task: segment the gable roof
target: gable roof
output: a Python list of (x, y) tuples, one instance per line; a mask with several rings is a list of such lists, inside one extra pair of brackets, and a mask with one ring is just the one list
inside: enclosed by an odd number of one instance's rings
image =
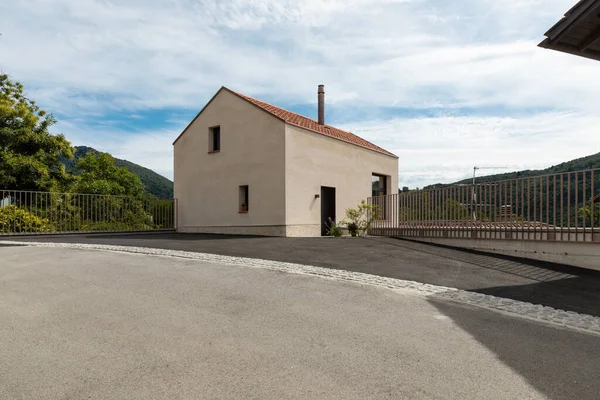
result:
[(178, 137), (173, 144), (182, 136), (203, 111), (214, 99), (221, 91), (225, 90), (254, 105), (288, 124), (292, 125), (339, 140), (393, 157), (398, 158), (396, 155), (356, 135), (350, 132), (344, 131), (329, 125), (320, 125), (317, 121), (301, 115), (253, 98), (231, 90), (223, 86), (213, 97), (190, 123)]

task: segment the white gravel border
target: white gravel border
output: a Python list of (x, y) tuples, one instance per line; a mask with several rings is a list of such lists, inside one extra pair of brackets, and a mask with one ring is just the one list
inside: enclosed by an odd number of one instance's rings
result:
[(390, 289), (397, 291), (407, 292), (437, 299), (449, 300), (532, 319), (592, 333), (600, 334), (600, 317), (557, 309), (551, 307), (452, 288), (362, 273), (284, 262), (183, 251), (137, 247), (90, 244), (4, 241), (0, 241), (0, 244), (6, 244), (58, 248), (69, 248), (87, 250), (96, 250), (190, 259), (213, 263), (244, 266), (278, 271), (297, 274), (318, 276), (324, 278), (347, 281)]

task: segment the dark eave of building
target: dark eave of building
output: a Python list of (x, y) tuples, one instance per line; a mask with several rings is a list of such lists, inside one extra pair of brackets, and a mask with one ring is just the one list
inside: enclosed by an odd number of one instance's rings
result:
[(581, 0), (566, 13), (564, 17), (553, 26), (545, 33), (546, 39), (537, 46), (600, 61), (600, 0)]

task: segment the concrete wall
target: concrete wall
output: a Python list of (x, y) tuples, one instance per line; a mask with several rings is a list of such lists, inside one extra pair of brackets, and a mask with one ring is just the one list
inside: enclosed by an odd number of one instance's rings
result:
[(285, 129), (285, 154), (286, 162), (285, 175), (286, 179), (285, 210), (288, 236), (320, 236), (321, 208), (320, 199), (315, 199), (315, 194), (320, 194), (321, 186), (336, 187), (336, 215), (338, 220), (345, 218), (345, 209), (354, 207), (371, 196), (371, 181), (373, 173), (389, 176), (388, 181), (388, 193), (398, 193), (398, 159), (288, 124)]
[(441, 238), (414, 238), (420, 242), (432, 243), (498, 254), (550, 262), (591, 269), (600, 270), (600, 244), (596, 242), (539, 241), (529, 240), (508, 240)]
[[(174, 145), (174, 196), (178, 201), (178, 230), (182, 232), (212, 232), (227, 233), (281, 235), (285, 232), (285, 123), (226, 90), (222, 90), (204, 110)], [(221, 152), (209, 154), (209, 128), (220, 125), (221, 131)], [(239, 213), (239, 185), (249, 185), (249, 213)]]

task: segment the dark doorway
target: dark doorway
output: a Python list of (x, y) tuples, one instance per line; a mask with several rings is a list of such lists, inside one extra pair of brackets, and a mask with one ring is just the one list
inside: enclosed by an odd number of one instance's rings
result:
[(328, 227), (330, 223), (329, 220), (336, 221), (336, 192), (334, 187), (321, 187), (321, 235), (323, 236), (327, 235)]
[(389, 194), (387, 190), (388, 177), (384, 175), (372, 174), (372, 204), (378, 207), (376, 219), (384, 219), (387, 214), (387, 200), (386, 196)]

